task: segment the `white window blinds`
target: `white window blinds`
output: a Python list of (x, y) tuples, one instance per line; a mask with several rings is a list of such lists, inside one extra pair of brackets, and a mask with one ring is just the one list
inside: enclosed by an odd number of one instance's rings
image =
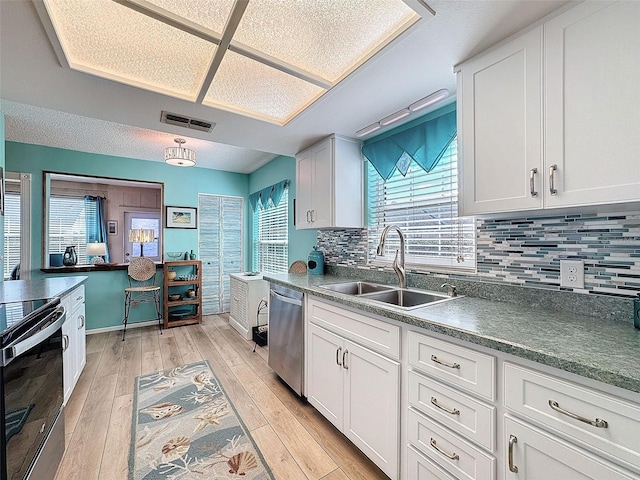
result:
[(20, 194), (12, 193), (7, 193), (5, 196), (4, 235), (4, 267), (3, 278), (7, 279), (15, 266), (20, 263), (21, 241), (21, 225)]
[[(373, 263), (382, 262), (388, 265), (393, 259), (396, 251), (399, 247), (399, 238), (394, 232), (389, 235), (385, 243), (384, 257), (376, 257), (375, 253), (383, 228), (388, 225), (395, 225), (401, 228), (406, 238), (406, 265), (414, 265), (418, 269), (422, 266), (439, 267), (471, 270), (475, 269), (475, 228), (473, 218), (458, 218), (457, 139), (454, 139), (437, 165), (431, 172), (427, 173), (419, 166), (412, 161), (405, 177), (397, 171), (385, 182), (370, 164), (368, 165), (369, 243), (370, 258)], [(412, 160), (407, 156), (406, 161)]]
[(265, 209), (260, 206), (257, 207), (253, 215), (253, 242), (252, 269), (265, 273), (283, 273), (288, 271), (288, 188), (285, 188), (277, 207), (271, 205), (269, 208)]
[(85, 205), (84, 198), (66, 197), (51, 196), (50, 201), (49, 224), (49, 242), (48, 249), (49, 253), (64, 253), (66, 246), (75, 246), (78, 258), (77, 264), (86, 264), (86, 234)]

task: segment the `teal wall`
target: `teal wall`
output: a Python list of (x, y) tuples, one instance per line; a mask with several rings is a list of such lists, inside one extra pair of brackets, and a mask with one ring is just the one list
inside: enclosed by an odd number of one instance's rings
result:
[[(295, 158), (286, 156), (280, 156), (249, 175), (249, 194), (284, 180), (290, 180), (289, 195), (289, 225), (288, 246), (289, 264), (296, 260), (301, 260), (306, 261), (309, 253), (316, 244), (316, 238), (317, 230), (313, 229), (307, 230), (296, 230), (293, 220), (293, 201), (296, 195), (296, 163)], [(251, 208), (249, 206), (249, 215), (252, 215)], [(249, 226), (252, 225), (250, 217)]]
[[(39, 270), (42, 264), (43, 170), (77, 174), (159, 182), (164, 183), (164, 205), (198, 207), (198, 193), (204, 193), (248, 197), (249, 189), (249, 176), (245, 175), (195, 167), (189, 168), (173, 167), (160, 162), (153, 162), (117, 157), (11, 142), (2, 143), (6, 158), (6, 170), (16, 172), (32, 173), (32, 228), (31, 237), (33, 278), (46, 275)], [(87, 272), (81, 274), (89, 276), (86, 286), (87, 329), (93, 329), (120, 325), (124, 315), (123, 290), (127, 284), (126, 270), (107, 272)], [(164, 229), (164, 251), (197, 250), (198, 230)], [(138, 310), (132, 312), (131, 321), (152, 319), (154, 315), (148, 305), (141, 305)], [(248, 259), (249, 228), (245, 228), (245, 259)], [(245, 201), (245, 225), (248, 225), (249, 213), (248, 201)]]

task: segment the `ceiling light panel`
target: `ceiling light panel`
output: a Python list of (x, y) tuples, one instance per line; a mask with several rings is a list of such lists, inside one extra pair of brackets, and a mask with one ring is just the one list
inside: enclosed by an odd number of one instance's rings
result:
[(215, 45), (181, 31), (109, 0), (44, 0), (45, 5), (69, 65), (74, 69), (139, 87), (190, 100), (195, 99), (216, 49)]
[(147, 0), (149, 3), (154, 5), (213, 31), (220, 36), (222, 33), (233, 6), (235, 0), (190, 0), (186, 2), (183, 0)]
[(419, 15), (400, 0), (328, 0), (320, 1), (298, 0), (251, 0), (239, 25), (232, 43), (244, 45), (334, 83), (341, 79), (360, 65), (419, 19)]
[(227, 51), (218, 71), (202, 103), (279, 124), (285, 123), (325, 92), (325, 89), (309, 83), (270, 67), (230, 51)]

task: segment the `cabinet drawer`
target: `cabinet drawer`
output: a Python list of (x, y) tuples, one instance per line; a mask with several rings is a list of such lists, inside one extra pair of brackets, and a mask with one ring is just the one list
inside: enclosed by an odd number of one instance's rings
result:
[(495, 400), (496, 383), (495, 366), (495, 357), (478, 352), (414, 332), (408, 332), (408, 350), (409, 364), (416, 369), (460, 387), (491, 400)]
[(407, 448), (407, 478), (413, 480), (456, 480), (451, 476), (410, 445)]
[[(615, 459), (621, 460), (640, 469), (640, 405), (513, 364), (505, 363), (504, 368), (505, 396), (505, 406), (510, 409), (524, 416), (570, 436), (574, 440), (591, 446)], [(593, 421), (601, 426), (592, 425), (584, 421)], [(573, 416), (581, 417), (582, 421)], [(550, 402), (555, 402), (552, 407)]]
[(85, 303), (85, 289), (84, 285), (81, 285), (78, 287), (69, 294), (69, 298), (71, 302), (71, 308), (74, 309), (78, 308), (81, 305)]
[(409, 407), (407, 421), (407, 437), (410, 443), (417, 447), (421, 452), (461, 480), (490, 480), (495, 479), (495, 458), (485, 453), (470, 443), (438, 425), (412, 408)]
[(307, 305), (308, 320), (313, 323), (364, 346), (368, 347), (391, 358), (399, 359), (400, 349), (400, 330), (397, 326), (331, 305), (309, 297)]
[(590, 453), (546, 432), (528, 425), (507, 415), (505, 419), (505, 436), (507, 442), (513, 440), (505, 455), (505, 471), (507, 480), (530, 479), (568, 480), (638, 480), (637, 476), (614, 465)]
[(495, 408), (469, 396), (416, 373), (409, 371), (408, 390), (409, 403), (422, 412), (469, 439), (477, 443), (488, 450), (493, 451), (495, 447)]

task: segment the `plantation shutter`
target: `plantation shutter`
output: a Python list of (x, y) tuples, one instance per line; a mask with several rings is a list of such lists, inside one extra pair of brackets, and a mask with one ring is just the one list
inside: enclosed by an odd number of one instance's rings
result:
[[(7, 279), (15, 266), (20, 263), (21, 247), (21, 226), (20, 193), (7, 192), (5, 196), (4, 233), (4, 267), (3, 278)], [(10, 184), (7, 181), (7, 186)]]
[(272, 205), (266, 209), (259, 205), (255, 209), (253, 216), (253, 240), (252, 269), (265, 273), (285, 273), (288, 269), (288, 188), (285, 188), (277, 206)]
[(475, 269), (475, 227), (473, 218), (458, 218), (457, 139), (453, 139), (437, 165), (428, 173), (410, 159), (405, 159), (409, 164), (405, 177), (397, 169), (388, 180), (384, 181), (372, 166), (368, 164), (369, 236), (369, 245), (370, 257), (373, 262), (382, 261), (387, 264), (392, 261), (399, 246), (399, 237), (392, 232), (386, 239), (383, 259), (374, 255), (383, 229), (388, 225), (395, 225), (401, 228), (406, 237), (406, 264), (425, 265), (470, 270)]

